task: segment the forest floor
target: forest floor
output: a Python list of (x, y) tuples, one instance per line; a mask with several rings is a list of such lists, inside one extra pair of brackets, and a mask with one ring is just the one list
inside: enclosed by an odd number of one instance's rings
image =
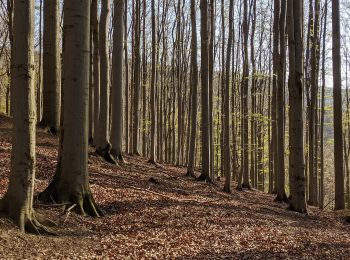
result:
[[(187, 259), (350, 259), (350, 226), (344, 222), (344, 213), (323, 212), (315, 208), (310, 208), (308, 216), (288, 211), (286, 204), (273, 202), (274, 196), (262, 193), (254, 190), (241, 192), (233, 190), (232, 194), (227, 194), (222, 191), (222, 183), (208, 184), (184, 177), (186, 169), (167, 165), (156, 167), (147, 163), (147, 158), (126, 156), (127, 164), (118, 167), (107, 164), (96, 155), (91, 147), (89, 155), (90, 182), (95, 199), (106, 216), (95, 219), (74, 214), (64, 214), (64, 208), (56, 206), (35, 205), (36, 210), (43, 213), (59, 224), (55, 230), (59, 236), (52, 237), (23, 234), (8, 220), (0, 217), (0, 259)], [(58, 140), (38, 129), (37, 142), (37, 172), (36, 191), (44, 190), (53, 175), (56, 164)], [(10, 120), (0, 116), (0, 198), (4, 194), (7, 187), (10, 170), (11, 132), (11, 124)]]

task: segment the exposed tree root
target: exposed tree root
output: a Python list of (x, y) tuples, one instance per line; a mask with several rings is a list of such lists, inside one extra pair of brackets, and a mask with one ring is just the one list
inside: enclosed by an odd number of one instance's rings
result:
[(242, 189), (252, 190), (252, 189), (250, 185), (251, 184), (247, 184), (243, 183), (242, 185)]
[[(17, 225), (23, 232), (25, 232), (37, 235), (49, 235), (54, 236), (57, 234), (50, 228), (57, 226), (57, 224), (40, 214), (35, 212), (34, 209), (23, 210), (23, 208), (19, 206), (17, 208), (16, 204), (11, 204), (14, 202), (9, 202), (6, 198), (0, 201), (0, 214), (9, 219), (13, 221), (13, 223)], [(29, 207), (31, 206), (26, 206)]]
[(69, 189), (63, 189), (59, 190), (57, 182), (55, 184), (54, 180), (47, 188), (47, 189), (38, 195), (38, 200), (44, 203), (59, 203), (65, 205), (65, 209), (69, 208), (73, 205), (76, 205), (73, 210), (78, 214), (82, 214), (80, 215), (95, 217), (99, 217), (103, 216), (103, 212), (99, 209), (90, 191), (86, 191), (90, 189), (83, 188), (79, 189), (74, 192), (68, 192)]
[(142, 155), (138, 152), (140, 151), (134, 151), (131, 155), (135, 156), (139, 156), (138, 157)]
[(56, 224), (44, 217), (36, 213), (32, 213), (32, 216), (26, 220), (24, 226), (25, 226), (25, 230), (26, 232), (38, 235), (49, 235), (53, 236), (58, 235), (50, 229), (53, 227), (58, 225), (56, 225)]
[(209, 183), (213, 182), (212, 181), (210, 177), (211, 176), (207, 176), (204, 174), (202, 174), (196, 178), (198, 181), (205, 181)]
[(227, 193), (231, 193), (231, 188), (229, 187), (225, 187), (224, 186), (223, 191)]
[(185, 176), (186, 177), (187, 177), (191, 178), (196, 179), (197, 177), (193, 171), (188, 170)]
[(113, 157), (118, 163), (123, 164), (127, 164), (126, 160), (125, 160), (123, 155), (121, 154), (123, 153), (118, 152), (114, 149), (111, 149), (111, 152), (110, 152)]
[(38, 125), (38, 127), (42, 128), (44, 131), (53, 136), (54, 136), (58, 135), (59, 131), (59, 129), (55, 128), (57, 127), (45, 125), (43, 122), (40, 122)]
[(79, 197), (75, 199), (76, 201), (77, 207), (75, 207), (77, 213), (86, 216), (97, 217), (101, 217), (104, 215), (97, 205), (93, 198), (93, 196), (89, 193), (85, 193), (83, 197), (77, 196)]
[(153, 165), (159, 168), (163, 168), (162, 167), (154, 158), (151, 158), (146, 162)]
[(105, 161), (111, 164), (117, 165), (118, 164), (116, 160), (114, 158), (111, 153), (111, 146), (112, 145), (108, 144), (103, 148), (102, 149), (98, 149), (97, 148), (96, 153), (99, 155), (103, 158), (104, 158)]
[(299, 212), (297, 213), (308, 215), (307, 209), (303, 210), (305, 209), (301, 210), (294, 207), (292, 206), (294, 205), (290, 204), (289, 203), (288, 210), (295, 212)]
[(282, 202), (289, 203), (289, 199), (287, 197), (285, 193), (283, 196), (279, 196), (279, 194), (277, 194), (276, 198), (273, 200), (276, 202)]

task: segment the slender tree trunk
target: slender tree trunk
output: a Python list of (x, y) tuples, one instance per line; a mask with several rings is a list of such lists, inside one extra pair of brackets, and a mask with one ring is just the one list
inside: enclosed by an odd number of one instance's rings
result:
[(295, 211), (302, 213), (305, 213), (307, 210), (305, 192), (304, 151), (303, 132), (303, 66), (303, 43), (302, 20), (302, 12), (303, 0), (288, 0), (287, 15), (288, 27), (289, 59), (289, 97), (290, 101), (289, 124), (289, 134), (290, 156), (289, 160), (290, 178), (290, 208)]
[(133, 88), (134, 92), (133, 99), (133, 128), (132, 147), (134, 155), (139, 155), (138, 139), (139, 135), (139, 104), (140, 96), (139, 98), (140, 92), (140, 60), (141, 62), (140, 55), (140, 31), (141, 33), (140, 26), (140, 0), (136, 0), (135, 7), (135, 21), (134, 19), (135, 26), (135, 53), (134, 51), (135, 59), (135, 63), (133, 64), (134, 68), (133, 73), (134, 73)]
[(57, 0), (51, 1), (44, 1), (44, 25), (43, 48), (43, 116), (41, 124), (44, 128), (48, 127), (51, 133), (56, 134), (60, 124), (61, 97), (60, 66), (61, 61), (60, 58), (59, 33), (59, 23), (60, 19), (59, 10), (59, 1)]
[(189, 157), (188, 170), (187, 175), (194, 176), (195, 159), (196, 151), (196, 146), (197, 124), (197, 109), (198, 103), (197, 99), (198, 93), (198, 77), (197, 54), (197, 27), (196, 22), (197, 24), (196, 15), (196, 0), (191, 0), (191, 28), (192, 32), (191, 41), (191, 84), (192, 89), (191, 90), (192, 95), (191, 98), (191, 135), (190, 142)]
[(148, 66), (147, 55), (146, 26), (147, 10), (146, 12), (147, 6), (147, 1), (145, 1), (141, 4), (143, 5), (142, 16), (143, 23), (142, 27), (142, 42), (143, 40), (142, 47), (143, 48), (142, 55), (142, 154), (145, 158), (147, 155), (147, 148), (148, 144), (147, 139), (148, 126), (147, 119), (147, 97), (148, 75)]
[(156, 43), (157, 45), (156, 33), (155, 4), (155, 0), (151, 0), (152, 18), (152, 57), (151, 80), (150, 106), (151, 116), (151, 133), (150, 140), (151, 138), (150, 155), (150, 161), (151, 163), (155, 163), (157, 162), (156, 157), (156, 127), (157, 123), (156, 118), (156, 90), (156, 80), (157, 74), (156, 76), (157, 54), (157, 48)]
[(208, 81), (209, 59), (209, 48), (208, 25), (208, 0), (200, 0), (201, 20), (201, 110), (201, 134), (202, 156), (201, 161), (202, 163), (201, 176), (198, 178), (204, 180), (211, 182), (210, 173), (210, 162), (209, 131), (209, 88)]
[(93, 74), (94, 96), (94, 130), (95, 128), (94, 135), (94, 140), (93, 140), (95, 145), (99, 143), (99, 127), (98, 122), (99, 124), (100, 106), (100, 58), (99, 49), (100, 51), (99, 44), (99, 29), (98, 8), (98, 4), (99, 0), (92, 0), (91, 9), (91, 17), (93, 26), (92, 30), (93, 46)]
[(325, 96), (326, 74), (326, 42), (327, 26), (328, 4), (328, 0), (325, 0), (324, 16), (322, 48), (322, 79), (321, 102), (321, 108), (320, 131), (320, 205), (319, 205), (322, 210), (324, 207), (324, 132), (325, 110)]
[(10, 67), (8, 71), (8, 76), (10, 80), (7, 92), (7, 107), (6, 107), (8, 116), (9, 115), (13, 115), (13, 103), (12, 99), (11, 80), (11, 71), (13, 66), (12, 61), (13, 56), (14, 58), (14, 53), (13, 32), (13, 22), (14, 16), (13, 14), (14, 0), (7, 0), (8, 18), (9, 41), (10, 43)]
[(335, 210), (340, 210), (345, 208), (344, 197), (344, 185), (343, 152), (342, 145), (343, 147), (342, 112), (342, 93), (341, 64), (341, 60), (340, 39), (341, 35), (340, 30), (340, 19), (339, 0), (332, 0), (332, 26), (333, 48), (333, 83), (334, 125), (334, 150), (335, 191)]
[(250, 189), (249, 170), (249, 134), (248, 136), (249, 131), (248, 126), (249, 128), (248, 115), (248, 99), (249, 77), (248, 50), (249, 23), (248, 22), (248, 0), (244, 0), (243, 6), (243, 23), (242, 27), (243, 35), (242, 33), (243, 41), (243, 67), (242, 90), (242, 150), (242, 156), (241, 177), (238, 185), (238, 189), (246, 188)]
[[(130, 153), (129, 138), (129, 67), (128, 46), (128, 42), (124, 40), (124, 48), (125, 76), (125, 99), (124, 97), (125, 103), (125, 111), (124, 109), (125, 119), (124, 133), (125, 139), (125, 150), (127, 154)], [(128, 39), (128, 21), (127, 17), (128, 17), (127, 13), (128, 7), (128, 1), (123, 0), (125, 4), (124, 7), (124, 39)]]
[[(89, 144), (93, 146), (94, 130), (95, 132), (94, 123), (94, 63), (93, 42), (93, 30), (94, 26), (93, 22), (93, 18), (92, 11), (90, 14), (90, 63), (90, 67), (89, 76), (90, 74), (89, 83)], [(91, 11), (93, 10), (93, 1), (91, 1)], [(62, 105), (61, 103), (61, 111), (63, 110)]]
[(112, 126), (111, 133), (112, 155), (117, 159), (122, 162), (124, 162), (122, 152), (122, 145), (123, 123), (123, 98), (122, 98), (124, 83), (123, 78), (124, 58), (123, 60), (124, 37), (124, 0), (114, 0), (114, 5), (113, 28), (114, 28), (113, 35), (113, 45), (112, 68), (113, 73), (112, 86)]
[(116, 162), (112, 157), (110, 153), (111, 147), (109, 140), (109, 131), (110, 123), (109, 125), (110, 100), (110, 75), (109, 66), (108, 51), (107, 32), (109, 24), (110, 10), (110, 0), (102, 0), (101, 11), (100, 25), (99, 32), (99, 43), (100, 65), (100, 109), (97, 133), (98, 137), (95, 143), (97, 153), (101, 155), (108, 162), (115, 164)]
[(285, 191), (285, 126), (285, 86), (285, 59), (286, 55), (285, 42), (285, 31), (286, 9), (286, 0), (281, 0), (281, 6), (279, 20), (279, 33), (280, 41), (279, 39), (280, 50), (277, 68), (277, 91), (276, 102), (277, 136), (277, 155), (276, 162), (278, 166), (278, 171), (276, 172), (278, 180), (276, 188), (277, 195), (276, 200), (281, 201), (287, 201), (287, 197)]
[(231, 164), (230, 141), (230, 94), (230, 69), (232, 53), (233, 31), (233, 12), (234, 0), (230, 0), (229, 15), (229, 30), (227, 50), (226, 61), (225, 84), (225, 93), (223, 103), (224, 101), (224, 109), (223, 113), (225, 123), (223, 127), (224, 137), (224, 169), (225, 182), (224, 189), (225, 192), (231, 192)]

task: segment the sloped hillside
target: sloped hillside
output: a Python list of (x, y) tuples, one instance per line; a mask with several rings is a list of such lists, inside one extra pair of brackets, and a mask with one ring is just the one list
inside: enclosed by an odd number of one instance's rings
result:
[[(222, 183), (210, 185), (184, 177), (186, 170), (168, 165), (157, 167), (147, 164), (145, 158), (137, 157), (126, 157), (127, 164), (119, 167), (108, 165), (98, 158), (91, 148), (89, 161), (92, 189), (97, 202), (105, 214), (103, 218), (95, 219), (65, 212), (62, 206), (58, 205), (47, 206), (36, 203), (37, 209), (59, 224), (56, 230), (58, 237), (35, 236), (21, 233), (6, 219), (0, 218), (0, 258), (5, 259), (99, 259), (194, 259), (278, 259), (282, 258), (309, 259), (337, 259), (350, 257), (350, 228), (343, 220), (342, 213), (322, 212), (312, 207), (309, 215), (302, 215), (285, 210), (287, 205), (273, 202), (273, 196), (254, 191), (234, 192), (230, 194), (222, 193)], [(45, 188), (54, 172), (57, 154), (57, 139), (38, 129), (37, 148), (37, 177), (36, 190), (39, 191)], [(11, 140), (10, 120), (0, 116), (0, 192), (2, 197), (7, 187), (10, 164)]]

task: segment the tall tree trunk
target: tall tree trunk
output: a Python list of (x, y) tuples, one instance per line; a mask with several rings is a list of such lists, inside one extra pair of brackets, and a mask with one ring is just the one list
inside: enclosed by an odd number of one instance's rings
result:
[(334, 108), (334, 155), (335, 189), (335, 210), (340, 210), (345, 208), (344, 195), (344, 185), (343, 152), (342, 145), (343, 147), (342, 112), (342, 92), (341, 65), (340, 36), (341, 38), (340, 29), (340, 19), (339, 0), (332, 0), (332, 26), (333, 48), (332, 54), (333, 60), (333, 94), (334, 102), (333, 100)]
[(274, 11), (273, 34), (273, 69), (272, 92), (271, 116), (272, 124), (272, 143), (273, 169), (273, 176), (274, 188), (273, 192), (277, 192), (276, 191), (278, 184), (279, 177), (278, 170), (278, 138), (277, 133), (278, 135), (277, 126), (277, 91), (278, 85), (277, 78), (277, 74), (279, 63), (279, 34), (280, 4), (281, 0), (274, 0)]
[(90, 0), (78, 0), (64, 2), (64, 39), (63, 62), (63, 81), (64, 103), (64, 120), (62, 130), (64, 134), (62, 150), (61, 169), (57, 171), (53, 180), (47, 189), (41, 194), (40, 198), (45, 201), (54, 201), (58, 203), (70, 203), (76, 207), (78, 212), (82, 214), (87, 214), (94, 217), (102, 215), (95, 202), (92, 195), (89, 183), (88, 162), (88, 116), (89, 68), (89, 40), (90, 32), (89, 28), (90, 18)]
[(155, 15), (156, 17), (155, 8), (155, 0), (151, 0), (152, 24), (152, 57), (151, 80), (150, 106), (151, 116), (151, 131), (150, 142), (151, 140), (150, 147), (150, 158), (149, 162), (154, 163), (156, 163), (156, 149), (155, 151), (156, 145), (156, 127), (157, 123), (156, 118), (156, 84), (156, 80), (157, 74), (156, 76), (157, 54), (157, 48), (156, 43), (157, 45), (156, 32), (156, 20)]
[(277, 155), (276, 162), (278, 166), (278, 171), (276, 172), (278, 180), (276, 188), (277, 195), (276, 200), (281, 201), (287, 201), (287, 197), (285, 191), (285, 121), (285, 69), (285, 59), (286, 55), (285, 42), (285, 31), (286, 9), (286, 0), (281, 0), (281, 6), (279, 20), (279, 39), (280, 51), (278, 60), (277, 71), (277, 89), (276, 104), (277, 134)]
[(320, 130), (320, 201), (319, 205), (322, 210), (324, 207), (324, 132), (325, 110), (325, 102), (326, 68), (326, 40), (327, 26), (328, 4), (328, 0), (325, 0), (324, 17), (323, 29), (322, 50), (322, 79), (321, 102), (321, 107)]
[(213, 162), (210, 162), (209, 131), (209, 87), (208, 83), (209, 55), (209, 48), (208, 25), (208, 0), (200, 0), (201, 20), (201, 110), (201, 134), (202, 156), (201, 160), (202, 164), (201, 175), (198, 179), (205, 180), (211, 183), (210, 172), (210, 164)]
[(13, 94), (12, 96), (11, 83), (11, 71), (13, 66), (12, 62), (12, 58), (14, 55), (13, 51), (14, 53), (13, 32), (13, 24), (14, 14), (13, 16), (14, 9), (13, 11), (14, 4), (14, 0), (7, 0), (8, 22), (9, 37), (10, 47), (10, 67), (8, 71), (8, 76), (10, 80), (7, 92), (7, 107), (6, 107), (8, 116), (9, 115), (13, 115), (13, 107), (14, 102), (12, 100)]
[(112, 155), (123, 163), (122, 148), (123, 122), (123, 99), (122, 97), (124, 85), (123, 76), (124, 61), (123, 57), (124, 39), (124, 15), (126, 15), (124, 12), (124, 0), (114, 0), (113, 33), (113, 45), (112, 68), (113, 77), (112, 82), (112, 124), (111, 133)]
[(134, 78), (133, 83), (133, 91), (134, 89), (133, 98), (133, 128), (132, 147), (133, 151), (132, 151), (134, 155), (139, 155), (138, 139), (139, 135), (139, 104), (140, 96), (139, 98), (140, 92), (140, 60), (141, 62), (140, 55), (140, 31), (141, 33), (140, 26), (140, 0), (136, 0), (135, 7), (135, 21), (134, 19), (135, 27), (135, 41), (134, 52), (135, 58), (133, 66), (134, 66), (133, 75)]
[(192, 86), (191, 93), (192, 93), (191, 100), (191, 133), (189, 153), (189, 157), (188, 170), (187, 175), (194, 176), (195, 159), (196, 149), (197, 122), (197, 109), (198, 103), (197, 99), (198, 95), (198, 77), (197, 54), (197, 27), (196, 22), (197, 24), (196, 11), (196, 0), (191, 0), (191, 29), (192, 31), (191, 42), (191, 88)]
[[(93, 28), (94, 28), (92, 11), (93, 9), (93, 1), (91, 1), (90, 24), (90, 61), (89, 76), (90, 74), (89, 83), (89, 144), (93, 146), (94, 130), (95, 132), (94, 125), (94, 66), (93, 39)], [(61, 103), (61, 111), (63, 110), (62, 105)]]
[(316, 124), (317, 114), (318, 74), (318, 66), (317, 62), (318, 48), (319, 16), (319, 8), (320, 4), (319, 0), (315, 0), (314, 14), (313, 27), (312, 25), (313, 30), (311, 38), (312, 43), (311, 52), (311, 77), (310, 81), (311, 88), (309, 116), (309, 199), (308, 203), (313, 206), (317, 206), (318, 202), (318, 194), (317, 159), (316, 153), (317, 149), (317, 131)]
[(142, 46), (143, 50), (142, 57), (142, 154), (145, 158), (147, 155), (147, 148), (148, 144), (147, 139), (148, 126), (147, 113), (147, 96), (148, 76), (148, 72), (147, 51), (146, 30), (147, 6), (147, 2), (145, 1), (141, 4), (143, 5), (142, 16), (143, 23), (142, 27), (142, 42), (143, 40)]
[(60, 64), (61, 62), (60, 57), (59, 34), (59, 0), (54, 0), (52, 1), (44, 1), (44, 25), (43, 48), (43, 116), (41, 124), (44, 128), (48, 127), (51, 133), (56, 134), (60, 124), (61, 95), (60, 68)]
[(210, 0), (210, 31), (209, 54), (209, 121), (210, 141), (209, 145), (210, 155), (210, 161), (212, 162), (210, 168), (210, 173), (211, 179), (214, 179), (214, 148), (213, 125), (213, 105), (214, 99), (213, 101), (214, 89), (214, 73), (215, 59), (214, 54), (215, 34), (216, 30), (215, 21), (216, 14), (215, 13), (216, 7), (215, 9), (216, 1), (214, 0)]
[[(130, 153), (129, 138), (129, 68), (128, 47), (128, 42), (124, 40), (124, 52), (125, 72), (125, 99), (124, 97), (125, 103), (125, 112), (124, 110), (125, 118), (124, 134), (125, 138), (125, 150), (127, 154)], [(125, 5), (124, 6), (124, 39), (128, 38), (128, 17), (127, 13), (128, 7), (128, 1), (124, 0)]]
[(229, 15), (229, 30), (227, 50), (226, 60), (225, 83), (225, 93), (223, 103), (224, 101), (224, 109), (223, 113), (225, 123), (223, 127), (224, 139), (224, 168), (223, 166), (225, 179), (224, 192), (231, 192), (231, 164), (230, 141), (230, 84), (230, 69), (232, 53), (233, 31), (233, 12), (234, 0), (230, 0)]
[(92, 27), (93, 49), (93, 75), (94, 97), (94, 138), (93, 142), (95, 145), (99, 143), (99, 130), (98, 132), (99, 127), (98, 122), (99, 124), (100, 106), (100, 58), (99, 49), (100, 51), (99, 44), (99, 25), (98, 10), (98, 6), (99, 0), (92, 0), (91, 7), (91, 16), (93, 28)]
[(243, 23), (242, 27), (243, 35), (242, 33), (243, 41), (243, 60), (242, 91), (241, 96), (242, 94), (242, 134), (242, 159), (241, 174), (238, 186), (239, 189), (246, 188), (250, 189), (249, 170), (249, 134), (248, 136), (249, 131), (248, 126), (249, 128), (248, 115), (248, 99), (249, 77), (248, 50), (249, 23), (248, 22), (248, 0), (244, 0), (243, 6)]
[(13, 110), (13, 124), (11, 172), (8, 189), (4, 197), (0, 202), (0, 211), (17, 225), (18, 225), (22, 232), (26, 231), (37, 234), (48, 233), (48, 229), (44, 226), (45, 222), (43, 217), (35, 213), (33, 206), (33, 199), (35, 176), (35, 166), (36, 158), (35, 153), (36, 131), (36, 111), (35, 98), (34, 75), (34, 0), (28, 0), (26, 1), (14, 1), (14, 8), (15, 12), (13, 24), (13, 45), (14, 49), (12, 53), (11, 86), (13, 97), (13, 101), (16, 106)]
[(290, 208), (295, 211), (302, 213), (307, 212), (305, 193), (304, 151), (303, 132), (303, 53), (302, 51), (303, 41), (302, 10), (303, 0), (288, 0), (287, 14), (288, 28), (289, 58), (289, 97), (290, 101), (289, 124), (289, 134), (290, 156), (289, 160), (290, 178)]
[(101, 11), (100, 25), (99, 32), (99, 36), (100, 72), (100, 109), (98, 125), (98, 129), (95, 130), (98, 132), (98, 138), (95, 143), (97, 153), (101, 155), (108, 162), (115, 164), (116, 162), (112, 157), (110, 153), (111, 145), (109, 141), (109, 129), (110, 125), (109, 123), (110, 101), (109, 103), (110, 95), (110, 77), (109, 64), (108, 51), (107, 32), (109, 24), (110, 10), (110, 0), (102, 0)]

